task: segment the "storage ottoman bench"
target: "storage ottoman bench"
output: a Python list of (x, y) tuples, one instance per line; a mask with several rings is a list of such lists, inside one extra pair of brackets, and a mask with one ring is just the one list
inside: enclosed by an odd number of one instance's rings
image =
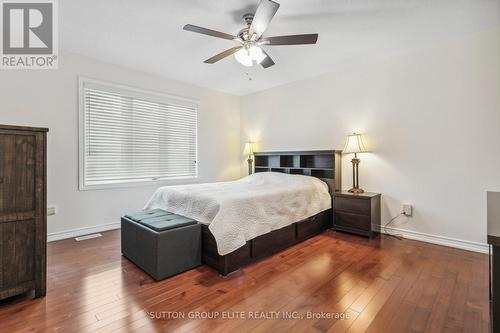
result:
[(122, 254), (146, 272), (157, 281), (188, 270), (201, 265), (201, 225), (194, 220), (159, 209), (154, 209), (125, 215), (121, 219), (121, 240)]

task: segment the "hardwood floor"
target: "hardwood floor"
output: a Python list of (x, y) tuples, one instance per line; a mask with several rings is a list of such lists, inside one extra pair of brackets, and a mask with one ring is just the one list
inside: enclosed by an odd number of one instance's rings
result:
[[(166, 280), (155, 282), (120, 254), (119, 231), (103, 232), (103, 237), (79, 242), (69, 239), (48, 244), (48, 289), (46, 298), (31, 300), (25, 296), (0, 302), (0, 332), (171, 332), (345, 332), (487, 332), (489, 327), (488, 308), (488, 261), (486, 255), (407, 240), (400, 241), (384, 237), (371, 240), (329, 231), (223, 278), (206, 265)], [(239, 314), (247, 319), (234, 319), (220, 317)], [(195, 316), (220, 316), (211, 319), (189, 318)], [(293, 318), (283, 319), (287, 315)]]

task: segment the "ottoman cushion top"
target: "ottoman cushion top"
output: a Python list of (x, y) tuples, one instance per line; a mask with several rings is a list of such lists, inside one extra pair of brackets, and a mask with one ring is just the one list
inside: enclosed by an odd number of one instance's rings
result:
[(181, 227), (192, 225), (197, 223), (195, 220), (169, 212), (159, 209), (155, 209), (153, 210), (145, 210), (140, 212), (127, 214), (125, 217), (131, 220), (141, 224), (149, 228), (158, 232)]

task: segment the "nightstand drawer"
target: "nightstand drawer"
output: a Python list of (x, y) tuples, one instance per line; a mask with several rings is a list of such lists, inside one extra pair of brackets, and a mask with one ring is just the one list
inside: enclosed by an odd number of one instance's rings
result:
[(355, 229), (365, 231), (371, 231), (371, 220), (369, 216), (365, 215), (354, 214), (345, 212), (335, 211), (335, 219), (334, 226), (346, 227), (351, 229)]
[(335, 197), (334, 206), (335, 204), (335, 210), (338, 210), (346, 212), (352, 212), (352, 213), (368, 215), (370, 214), (370, 200), (368, 200), (353, 198)]

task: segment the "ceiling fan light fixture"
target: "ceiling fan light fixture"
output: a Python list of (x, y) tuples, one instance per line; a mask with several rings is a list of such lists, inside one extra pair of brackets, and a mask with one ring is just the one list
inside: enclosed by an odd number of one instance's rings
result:
[(250, 47), (249, 52), (250, 58), (255, 61), (259, 64), (267, 57), (267, 55), (263, 53), (262, 49), (259, 47), (254, 45)]
[(260, 64), (267, 56), (262, 50), (260, 47), (253, 45), (247, 48), (245, 47), (234, 53), (234, 55), (237, 61), (243, 65), (249, 67), (253, 66), (253, 64), (254, 60), (257, 64)]
[(234, 53), (234, 56), (239, 63), (247, 67), (249, 67), (253, 66), (253, 62), (248, 49), (244, 48), (243, 48), (238, 51)]

